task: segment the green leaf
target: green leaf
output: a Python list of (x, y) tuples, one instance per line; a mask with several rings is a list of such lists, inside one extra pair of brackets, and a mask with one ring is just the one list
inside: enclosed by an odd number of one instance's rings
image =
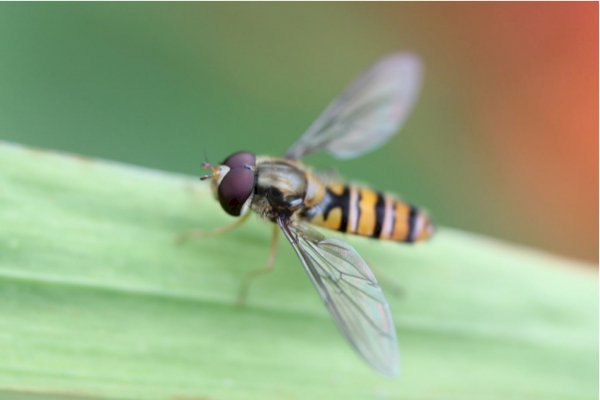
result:
[(380, 376), (358, 358), (337, 331), (288, 244), (281, 242), (275, 271), (254, 283), (246, 308), (234, 305), (238, 287), (246, 272), (262, 267), (267, 257), (271, 230), (269, 224), (255, 218), (232, 233), (176, 245), (176, 234), (190, 228), (215, 228), (231, 222), (212, 197), (206, 185), (195, 178), (4, 144), (0, 148), (0, 398), (31, 399), (85, 398), (242, 399), (404, 398), (409, 399), (595, 399), (598, 391), (598, 333), (597, 276), (588, 265), (443, 227), (429, 244), (411, 246), (353, 237), (347, 238), (373, 266), (393, 309), (401, 350), (401, 376), (392, 380)]

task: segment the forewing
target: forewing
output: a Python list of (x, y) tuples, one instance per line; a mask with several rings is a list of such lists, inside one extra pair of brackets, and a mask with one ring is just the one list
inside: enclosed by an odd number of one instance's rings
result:
[(340, 330), (354, 348), (371, 366), (388, 376), (395, 376), (398, 372), (398, 352), (396, 334), (389, 307), (381, 289), (368, 265), (352, 247), (343, 241), (332, 239), (326, 239), (319, 233), (303, 225), (299, 225), (287, 219), (280, 219), (278, 223), (300, 259), (309, 276)]
[(352, 158), (372, 150), (381, 145), (398, 131), (410, 112), (418, 94), (421, 84), (422, 68), (418, 57), (409, 53), (395, 53), (380, 60), (364, 72), (349, 85), (342, 94), (335, 99), (292, 147), (287, 151), (286, 158), (297, 159), (320, 149), (326, 149), (337, 158)]

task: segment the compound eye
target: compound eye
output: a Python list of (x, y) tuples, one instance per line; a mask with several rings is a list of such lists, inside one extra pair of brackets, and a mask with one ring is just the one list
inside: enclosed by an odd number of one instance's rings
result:
[(254, 167), (256, 163), (256, 157), (253, 153), (245, 151), (241, 151), (234, 153), (228, 157), (223, 161), (222, 165), (226, 165), (231, 168), (242, 167), (248, 165)]
[(223, 209), (229, 214), (233, 216), (239, 216), (243, 206), (253, 193), (255, 181), (254, 172), (247, 168), (240, 167), (236, 168), (232, 168), (223, 178), (218, 187), (218, 199)]

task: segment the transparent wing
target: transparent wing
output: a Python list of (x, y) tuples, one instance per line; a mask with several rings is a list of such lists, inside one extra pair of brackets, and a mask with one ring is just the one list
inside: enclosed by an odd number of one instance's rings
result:
[(309, 276), (340, 330), (357, 352), (373, 367), (385, 375), (394, 376), (398, 374), (398, 349), (395, 329), (388, 304), (370, 268), (357, 252), (348, 244), (336, 239), (326, 239), (319, 233), (302, 224), (297, 224), (285, 218), (279, 218), (278, 223), (300, 259)]
[(297, 159), (320, 149), (326, 149), (337, 158), (352, 158), (372, 150), (381, 145), (397, 132), (407, 117), (415, 101), (421, 85), (422, 68), (418, 57), (409, 53), (395, 53), (380, 60), (364, 72), (349, 85), (342, 94), (335, 99), (292, 147), (287, 151), (286, 158)]

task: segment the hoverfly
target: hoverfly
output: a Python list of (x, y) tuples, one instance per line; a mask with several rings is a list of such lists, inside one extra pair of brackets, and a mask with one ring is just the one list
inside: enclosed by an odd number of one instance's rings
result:
[(233, 225), (218, 230), (222, 232), (238, 225), (250, 215), (250, 211), (275, 224), (273, 250), (279, 229), (291, 245), (339, 329), (359, 355), (369, 364), (384, 375), (393, 376), (398, 373), (398, 352), (395, 328), (388, 303), (368, 264), (349, 244), (337, 239), (327, 239), (309, 225), (316, 226), (377, 239), (411, 243), (427, 239), (433, 234), (433, 224), (424, 212), (392, 195), (378, 192), (366, 187), (343, 183), (315, 172), (299, 161), (302, 157), (320, 150), (326, 150), (335, 157), (343, 159), (357, 157), (382, 145), (400, 128), (413, 105), (421, 84), (421, 64), (415, 55), (404, 53), (396, 53), (383, 58), (360, 75), (326, 109), (282, 158), (256, 155), (246, 151), (233, 153), (216, 167), (204, 162), (203, 167), (213, 172), (200, 178), (211, 179), (211, 187), (222, 208), (229, 214), (241, 218)]

